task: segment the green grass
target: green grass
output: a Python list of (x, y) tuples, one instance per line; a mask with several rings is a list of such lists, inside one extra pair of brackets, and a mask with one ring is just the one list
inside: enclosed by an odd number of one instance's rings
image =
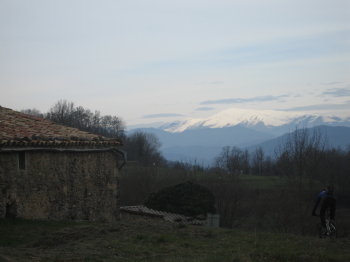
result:
[(14, 220), (10, 219), (0, 219), (0, 246), (9, 246), (7, 247), (17, 246), (26, 243), (32, 239), (33, 235), (38, 236), (45, 236), (47, 233), (75, 225), (83, 225), (83, 223), (71, 222), (73, 221), (67, 222), (33, 220), (17, 219)]
[(19, 220), (15, 221), (0, 220), (0, 261), (151, 261), (156, 262), (189, 261), (193, 262), (197, 261), (220, 262), (224, 261), (241, 262), (269, 261), (298, 262), (324, 262), (328, 261), (337, 262), (350, 261), (350, 239), (344, 238), (333, 240), (314, 237), (304, 237), (295, 235), (245, 231), (242, 230), (188, 226), (182, 227), (156, 219), (127, 216), (123, 216), (121, 221), (111, 224), (79, 222), (59, 222)]
[(261, 189), (270, 189), (272, 188), (281, 186), (286, 184), (286, 178), (282, 178), (278, 176), (266, 176), (248, 175), (242, 175), (239, 177), (242, 182), (254, 188)]

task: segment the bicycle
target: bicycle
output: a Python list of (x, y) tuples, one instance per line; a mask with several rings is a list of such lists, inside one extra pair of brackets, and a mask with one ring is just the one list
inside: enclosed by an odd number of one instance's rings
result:
[(336, 238), (337, 234), (336, 228), (335, 221), (330, 218), (330, 210), (328, 209), (326, 210), (325, 219), (325, 227), (323, 227), (321, 223), (319, 226), (319, 234), (320, 238), (326, 238), (328, 237), (333, 239)]

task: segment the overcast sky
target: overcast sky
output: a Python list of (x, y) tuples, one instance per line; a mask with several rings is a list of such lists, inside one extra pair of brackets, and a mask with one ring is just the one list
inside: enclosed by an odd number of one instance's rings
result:
[(118, 115), (129, 125), (208, 116), (230, 107), (261, 109), (299, 110), (308, 112), (314, 110), (339, 110), (350, 113), (350, 0), (175, 0), (0, 0), (0, 105), (18, 110), (34, 107), (45, 113), (57, 100), (64, 99), (93, 110), (100, 110), (102, 114)]

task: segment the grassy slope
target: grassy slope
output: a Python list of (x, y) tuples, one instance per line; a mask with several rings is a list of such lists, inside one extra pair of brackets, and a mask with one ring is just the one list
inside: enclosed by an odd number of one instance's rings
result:
[(350, 239), (344, 238), (333, 240), (314, 237), (304, 237), (293, 235), (240, 231), (242, 230), (216, 229), (203, 227), (185, 226), (174, 225), (160, 220), (138, 217), (123, 216), (121, 221), (111, 224), (107, 224), (80, 222), (50, 222), (21, 220), (17, 221), (0, 220), (0, 261), (162, 261), (166, 262), (173, 261), (233, 261), (237, 262), (264, 261), (298, 262), (319, 261), (350, 261)]
[(266, 189), (280, 186), (285, 184), (287, 179), (276, 176), (267, 176), (247, 175), (242, 175), (241, 177), (240, 175), (240, 180), (245, 183), (249, 185), (254, 188), (261, 189)]

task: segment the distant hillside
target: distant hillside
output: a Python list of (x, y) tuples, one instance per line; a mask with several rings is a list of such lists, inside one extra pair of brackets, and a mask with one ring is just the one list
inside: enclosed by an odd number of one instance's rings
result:
[(166, 159), (174, 161), (190, 162), (199, 161), (197, 162), (211, 163), (214, 157), (220, 152), (221, 148), (228, 145), (233, 146), (244, 147), (256, 144), (270, 139), (274, 137), (273, 135), (263, 132), (258, 131), (241, 126), (234, 126), (236, 127), (216, 128), (203, 128), (188, 130), (181, 132), (173, 133), (165, 131), (161, 129), (151, 128), (135, 129), (130, 131), (129, 133), (140, 131), (151, 133), (156, 135), (159, 139), (162, 145), (161, 150)]
[(158, 137), (162, 144), (162, 148), (175, 147), (201, 146), (212, 147), (221, 147), (229, 144), (232, 145), (243, 146), (252, 145), (266, 140), (274, 137), (273, 135), (263, 132), (254, 130), (246, 127), (240, 126), (233, 126), (235, 127), (217, 128), (203, 128), (188, 130), (181, 132), (173, 133), (165, 131), (161, 129), (151, 128), (135, 129), (130, 131), (130, 133), (138, 131), (148, 132), (154, 134)]
[(168, 147), (161, 150), (164, 156), (168, 160), (173, 161), (177, 161), (194, 164), (198, 164), (202, 166), (211, 166), (213, 163), (215, 157), (219, 154), (222, 149), (221, 146), (214, 147), (198, 146), (181, 146), (183, 147), (177, 146), (179, 147)]
[[(326, 141), (326, 146), (329, 148), (334, 148), (347, 149), (350, 145), (350, 127), (336, 126), (327, 126), (323, 125), (315, 127), (308, 129), (311, 136), (314, 132), (318, 132)], [(277, 151), (279, 146), (283, 144), (287, 141), (289, 134), (285, 134), (273, 139), (268, 140), (258, 144), (248, 147), (248, 151), (253, 151), (257, 148), (260, 147), (264, 150), (265, 154), (269, 156), (274, 157)]]
[(310, 131), (313, 132), (313, 128), (318, 128), (321, 133), (326, 136), (330, 147), (343, 148), (350, 144), (350, 113), (343, 111), (310, 113), (290, 111), (270, 110), (252, 110), (246, 109), (230, 108), (203, 119), (188, 119), (184, 121), (177, 121), (165, 124), (157, 128), (151, 128), (135, 129), (130, 131), (131, 133), (139, 130), (155, 134), (159, 139), (162, 145), (161, 149), (166, 159), (188, 162), (198, 161), (210, 164), (224, 146), (235, 146), (252, 150), (260, 146), (265, 150), (267, 155), (274, 156), (276, 146), (282, 144), (287, 134), (292, 132), (297, 128), (311, 128)]
[[(257, 147), (261, 147), (265, 152), (266, 155), (274, 157), (277, 148), (286, 141), (289, 132), (277, 137), (274, 134), (262, 132), (242, 126), (233, 126), (235, 127), (217, 128), (202, 128), (187, 130), (175, 133), (168, 132), (161, 129), (153, 128), (148, 128), (131, 130), (130, 133), (138, 131), (153, 133), (158, 137), (162, 145), (161, 150), (166, 159), (173, 161), (191, 162), (195, 162), (206, 165), (210, 165), (224, 146), (236, 146), (244, 149), (246, 148), (250, 151), (254, 151)], [(334, 126), (324, 126), (313, 127), (309, 129), (311, 134), (317, 129), (327, 140), (327, 145), (330, 147), (345, 149), (350, 143), (350, 127)], [(294, 129), (290, 128), (290, 130), (295, 130), (295, 126)]]

